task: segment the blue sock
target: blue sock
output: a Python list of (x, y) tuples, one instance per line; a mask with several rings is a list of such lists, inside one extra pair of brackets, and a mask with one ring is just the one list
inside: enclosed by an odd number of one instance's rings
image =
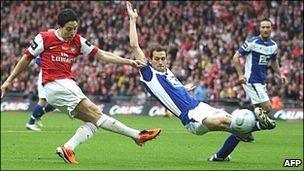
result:
[(28, 124), (34, 124), (37, 117), (38, 118), (39, 118), (41, 114), (41, 113), (43, 110), (42, 106), (41, 106), (38, 104), (36, 104), (33, 109), (33, 112), (28, 122)]
[(35, 123), (35, 119), (32, 114), (28, 122), (28, 124), (33, 125)]
[(230, 153), (231, 154), (234, 149), (238, 144), (241, 141), (237, 139), (235, 135), (231, 134), (225, 141), (223, 145), (220, 150), (216, 153), (218, 158), (223, 158), (223, 159), (227, 157)]
[(47, 104), (44, 108), (43, 112), (41, 113), (40, 117), (44, 114), (52, 111), (56, 109), (52, 106), (53, 105)]

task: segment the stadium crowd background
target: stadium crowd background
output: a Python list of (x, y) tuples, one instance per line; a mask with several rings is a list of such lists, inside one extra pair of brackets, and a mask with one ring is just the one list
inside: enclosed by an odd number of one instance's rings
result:
[[(241, 2), (225, 1), (179, 2), (143, 1), (132, 4), (139, 11), (139, 17), (137, 22), (140, 45), (144, 50), (158, 43), (167, 47), (169, 66), (182, 82), (187, 83), (192, 82), (205, 85), (201, 87), (208, 95), (208, 100), (227, 99), (241, 99), (246, 100), (246, 95), (238, 81), (238, 78), (232, 63), (232, 56), (247, 38), (258, 34), (258, 20), (268, 16), (274, 24), (273, 38), (278, 44), (278, 56), (282, 71), (288, 76), (289, 83), (283, 86), (269, 69), (268, 79), (268, 92), (271, 97), (279, 96), (283, 99), (288, 99), (303, 102), (303, 1), (245, 1)], [(92, 43), (104, 50), (111, 51), (117, 54), (132, 59), (128, 38), (129, 28), (129, 21), (123, 1), (107, 2), (91, 2), (39, 1), (35, 2), (27, 1), (1, 1), (1, 84), (6, 79), (14, 66), (34, 37), (41, 31), (45, 31), (51, 28), (57, 28), (56, 19), (59, 10), (66, 7), (74, 9), (80, 17), (78, 32)], [(101, 96), (105, 101), (122, 96), (135, 96), (143, 98), (147, 96), (139, 84), (139, 78), (137, 70), (127, 66), (102, 63), (93, 58), (79, 57), (73, 67), (76, 79), (85, 94)], [(9, 91), (14, 92), (21, 92), (27, 94), (36, 94), (36, 84), (39, 68), (32, 62), (27, 72), (23, 72)], [(149, 56), (149, 51), (144, 52)]]

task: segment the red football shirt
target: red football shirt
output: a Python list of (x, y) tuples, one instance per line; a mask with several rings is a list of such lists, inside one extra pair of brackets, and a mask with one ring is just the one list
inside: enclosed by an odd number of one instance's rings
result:
[(69, 78), (73, 79), (73, 76), (71, 72), (71, 67), (75, 58), (81, 55), (93, 56), (98, 52), (98, 48), (92, 45), (84, 38), (77, 34), (76, 34), (72, 40), (65, 40), (58, 35), (58, 30), (52, 30), (45, 32), (40, 32), (35, 38), (33, 42), (29, 48), (24, 52), (31, 57), (35, 57), (39, 55), (41, 59), (42, 75), (42, 83), (45, 84), (54, 80), (59, 79)]

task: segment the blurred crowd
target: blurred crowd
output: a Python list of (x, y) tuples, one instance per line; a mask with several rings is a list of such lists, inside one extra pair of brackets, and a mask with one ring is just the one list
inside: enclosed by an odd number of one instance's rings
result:
[[(238, 81), (238, 77), (232, 63), (232, 56), (245, 40), (252, 36), (259, 34), (258, 29), (259, 20), (265, 17), (270, 18), (274, 25), (272, 37), (278, 44), (278, 57), (282, 72), (286, 75), (289, 80), (288, 84), (284, 85), (274, 76), (273, 71), (269, 69), (267, 79), (268, 94), (272, 97), (278, 97), (299, 101), (303, 101), (303, 1), (187, 1), (133, 1), (133, 7), (137, 9), (139, 15), (137, 23), (139, 42), (147, 57), (149, 57), (149, 48), (157, 43), (167, 48), (169, 67), (183, 83), (194, 83), (199, 85), (193, 93), (195, 97), (203, 101), (222, 99), (247, 99), (246, 95)], [(125, 8), (124, 1), (106, 1), (98, 2), (82, 1), (78, 2), (68, 1), (1, 1), (1, 84), (5, 80), (32, 40), (39, 32), (58, 27), (56, 23), (58, 11), (63, 8), (71, 8), (75, 10), (80, 18), (78, 33), (89, 40), (93, 44), (104, 50), (110, 51), (127, 58), (133, 58), (131, 54), (128, 35), (129, 31), (129, 19)], [(127, 96), (137, 96), (142, 99), (147, 95), (140, 85), (138, 71), (130, 67), (105, 63), (92, 58), (80, 56), (72, 67), (76, 80), (85, 93), (91, 95), (97, 95), (106, 100), (116, 97)], [(10, 90), (14, 92), (23, 92), (27, 94), (36, 93), (36, 82), (39, 69), (33, 61), (30, 65), (28, 72), (23, 72)]]

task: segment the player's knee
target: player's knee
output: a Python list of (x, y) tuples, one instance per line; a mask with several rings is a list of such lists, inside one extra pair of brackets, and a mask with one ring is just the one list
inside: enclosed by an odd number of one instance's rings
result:
[(45, 100), (47, 99), (41, 98), (38, 100), (38, 104), (41, 106), (42, 106), (46, 105), (47, 101)]
[(267, 111), (270, 111), (272, 108), (271, 104), (268, 104), (264, 106), (266, 107), (262, 108)]
[(225, 117), (222, 117), (218, 118), (219, 122), (218, 126), (220, 130), (227, 130), (231, 122), (231, 120), (229, 118)]
[(266, 111), (270, 111), (272, 108), (271, 103), (270, 102), (266, 102), (266, 103), (261, 104), (261, 108)]
[(192, 122), (186, 125), (187, 130), (193, 134), (198, 135), (202, 135), (210, 131), (204, 124), (202, 126), (201, 123), (196, 122)]

